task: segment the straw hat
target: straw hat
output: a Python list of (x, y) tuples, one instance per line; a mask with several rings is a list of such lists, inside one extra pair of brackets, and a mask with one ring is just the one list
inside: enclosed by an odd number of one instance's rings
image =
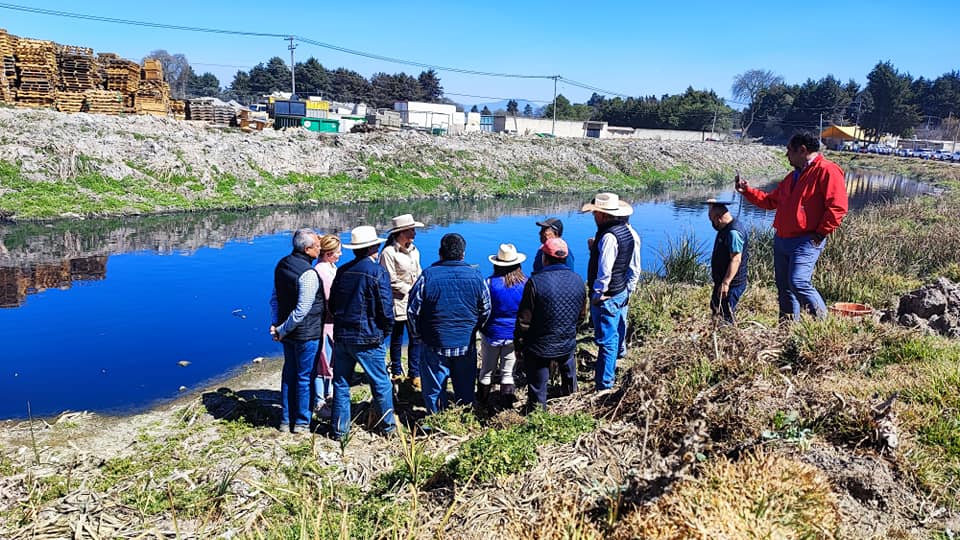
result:
[(710, 198), (702, 202), (703, 204), (712, 205), (720, 205), (725, 206), (733, 204), (733, 201), (723, 200), (719, 200), (714, 198)]
[(359, 226), (351, 230), (350, 243), (343, 244), (343, 247), (349, 249), (359, 249), (382, 243), (386, 241), (386, 239), (378, 237), (375, 228), (371, 226)]
[(630, 204), (620, 200), (618, 195), (614, 193), (600, 193), (596, 195), (591, 203), (584, 204), (581, 209), (582, 213), (597, 211), (619, 217), (632, 215), (633, 209)]
[(390, 234), (412, 228), (424, 227), (423, 223), (414, 220), (412, 214), (405, 214), (392, 218), (392, 228), (387, 232)]
[(496, 266), (510, 266), (520, 264), (526, 260), (526, 255), (517, 252), (515, 245), (511, 244), (500, 244), (497, 254), (488, 256), (489, 261)]

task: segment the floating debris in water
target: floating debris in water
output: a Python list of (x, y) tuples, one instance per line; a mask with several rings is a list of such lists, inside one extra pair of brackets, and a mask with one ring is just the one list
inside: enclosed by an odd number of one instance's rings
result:
[(241, 319), (246, 319), (246, 315), (244, 313), (243, 315), (243, 310), (238, 308), (239, 309), (234, 309), (231, 313), (232, 315), (237, 317)]
[(182, 360), (178, 362), (178, 365), (181, 367), (186, 367), (190, 365), (191, 363), (191, 362), (186, 360)]
[(187, 390), (187, 387), (185, 386), (180, 386), (178, 390), (179, 392), (183, 392)]
[(263, 362), (264, 358), (262, 357), (257, 357), (252, 360), (252, 362), (255, 364), (259, 364)]

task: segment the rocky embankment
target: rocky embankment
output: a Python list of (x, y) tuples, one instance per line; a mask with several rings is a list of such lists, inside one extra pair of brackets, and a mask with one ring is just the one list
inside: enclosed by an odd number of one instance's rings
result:
[[(770, 147), (698, 142), (636, 140), (552, 139), (481, 134), (437, 137), (415, 132), (326, 135), (299, 129), (245, 133), (238, 130), (214, 128), (206, 124), (145, 116), (121, 117), (0, 108), (0, 212), (13, 219), (61, 216), (148, 213), (162, 211), (261, 206), (272, 204), (420, 198), (519, 195), (536, 191), (587, 191), (607, 185), (617, 189), (638, 188), (727, 176), (738, 170), (759, 174), (783, 169), (780, 152)], [(80, 202), (56, 209), (65, 187)], [(49, 195), (39, 209), (36, 199), (39, 194)]]

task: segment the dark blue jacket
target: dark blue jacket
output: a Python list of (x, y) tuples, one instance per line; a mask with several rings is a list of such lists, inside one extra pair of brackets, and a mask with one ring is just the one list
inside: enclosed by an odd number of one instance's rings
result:
[(394, 322), (393, 299), (389, 275), (383, 267), (368, 257), (363, 257), (352, 260), (338, 269), (330, 290), (329, 309), (333, 318), (335, 342), (353, 345), (379, 345), (390, 334)]
[(503, 276), (492, 276), (488, 279), (491, 301), (491, 313), (489, 318), (481, 331), (488, 338), (495, 341), (508, 340), (513, 340), (514, 330), (518, 308), (524, 287), (525, 281), (508, 288), (505, 284)]
[(418, 334), (426, 345), (435, 348), (459, 348), (468, 346), (475, 337), (475, 333), (484, 323), (489, 314), (488, 293), (484, 279), (478, 270), (463, 261), (445, 261), (441, 260), (424, 269), (418, 281), (414, 286), (408, 306), (408, 320), (412, 320)]
[(583, 279), (577, 274), (564, 265), (554, 264), (532, 274), (525, 286), (522, 300), (519, 307), (514, 340), (514, 347), (522, 354), (530, 354), (543, 358), (566, 358), (575, 351), (577, 327), (586, 315), (586, 288)]

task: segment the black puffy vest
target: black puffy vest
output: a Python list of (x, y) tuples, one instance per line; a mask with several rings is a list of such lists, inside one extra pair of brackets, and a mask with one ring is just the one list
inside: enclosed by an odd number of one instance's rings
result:
[(735, 219), (717, 233), (711, 259), (711, 268), (713, 283), (722, 283), (730, 263), (731, 255), (730, 249), (731, 245), (731, 231), (736, 230), (741, 234), (744, 240), (740, 264), (737, 273), (731, 283), (734, 287), (745, 284), (747, 280), (748, 242), (747, 243), (748, 234), (746, 230), (738, 219)]
[[(294, 252), (279, 261), (275, 268), (274, 281), (277, 294), (278, 308), (278, 321), (273, 322), (277, 325), (282, 324), (296, 308), (299, 292), (298, 281), (303, 272), (314, 271), (312, 260), (308, 255), (298, 252)], [(322, 329), (325, 306), (324, 289), (321, 281), (313, 304), (307, 315), (295, 329), (284, 337), (284, 340), (304, 341), (318, 339), (322, 336)]]
[(599, 249), (600, 239), (607, 233), (614, 235), (618, 245), (618, 252), (612, 269), (610, 281), (607, 290), (602, 293), (608, 296), (614, 296), (627, 288), (627, 274), (635, 245), (633, 236), (625, 223), (618, 221), (611, 221), (599, 227), (590, 250), (590, 257), (588, 265), (588, 285), (592, 288), (597, 278), (598, 273), (600, 253)]
[(586, 302), (586, 292), (582, 278), (563, 264), (553, 264), (533, 273), (529, 280), (534, 292), (532, 316), (529, 329), (524, 340), (524, 350), (542, 358), (568, 357), (576, 347), (577, 324)]

